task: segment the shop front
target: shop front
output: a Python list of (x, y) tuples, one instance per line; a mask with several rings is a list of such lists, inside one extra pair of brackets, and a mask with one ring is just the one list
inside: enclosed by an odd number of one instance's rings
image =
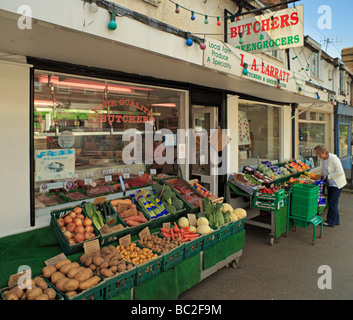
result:
[(336, 153), (341, 160), (344, 169), (348, 178), (351, 177), (352, 164), (353, 146), (353, 114), (352, 107), (344, 104), (338, 103), (335, 112), (335, 129), (336, 135), (335, 139)]

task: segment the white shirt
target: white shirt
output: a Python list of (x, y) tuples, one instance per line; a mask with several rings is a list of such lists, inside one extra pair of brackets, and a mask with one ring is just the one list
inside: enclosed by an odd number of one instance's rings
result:
[[(323, 175), (328, 177), (329, 175), (328, 166), (329, 162), (329, 158), (325, 160), (323, 160), (322, 167), (322, 175)], [(330, 188), (331, 187), (337, 187), (337, 186), (334, 180), (332, 179), (328, 179), (327, 177)]]
[(343, 188), (347, 183), (344, 171), (342, 165), (341, 161), (335, 154), (329, 153), (329, 157), (326, 161), (327, 165), (327, 173), (324, 173), (324, 161), (326, 160), (321, 160), (320, 171), (321, 171), (321, 175), (326, 175), (328, 180), (333, 180), (336, 185), (339, 189)]

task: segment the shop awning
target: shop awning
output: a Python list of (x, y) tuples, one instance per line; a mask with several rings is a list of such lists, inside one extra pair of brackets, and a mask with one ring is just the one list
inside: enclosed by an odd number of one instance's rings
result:
[(10, 54), (26, 56), (116, 71), (170, 81), (174, 81), (227, 90), (235, 93), (239, 93), (285, 104), (294, 103), (313, 103), (318, 101), (315, 97), (303, 95), (274, 87), (248, 79), (203, 66), (203, 53), (197, 45), (187, 47), (183, 38), (152, 28), (127, 18), (118, 18), (118, 28), (114, 31), (107, 29), (107, 12), (103, 9), (94, 16), (88, 14), (82, 7), (83, 1), (62, 1), (52, 0), (49, 7), (46, 1), (38, 0), (31, 4), (33, 17), (31, 29), (20, 29), (17, 24), (20, 17), (17, 13), (17, 9), (22, 3), (18, 0), (9, 1), (0, 0), (0, 28), (7, 31), (0, 34), (0, 52), (5, 52)]

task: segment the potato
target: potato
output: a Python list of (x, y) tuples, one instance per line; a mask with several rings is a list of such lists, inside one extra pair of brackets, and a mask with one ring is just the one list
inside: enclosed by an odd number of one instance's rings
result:
[(124, 263), (120, 263), (117, 268), (117, 269), (118, 272), (122, 272), (126, 270), (126, 264)]
[(71, 297), (78, 294), (77, 293), (76, 291), (71, 291), (64, 293), (67, 295), (65, 296)]
[[(85, 268), (85, 269), (77, 273), (74, 279), (79, 282), (82, 282), (87, 280), (93, 276), (93, 271), (89, 268)], [(74, 288), (73, 290), (75, 290)]]
[(93, 264), (92, 264), (88, 267), (93, 271), (95, 271), (97, 268), (97, 266)]
[(60, 272), (65, 273), (63, 274), (67, 274), (67, 273), (69, 270), (70, 269), (73, 267), (80, 267), (80, 266), (78, 262), (71, 262), (70, 264), (66, 264), (60, 268)]
[(91, 287), (96, 285), (100, 282), (100, 278), (98, 276), (94, 276), (89, 279), (85, 281), (80, 283), (79, 285), (79, 289), (81, 290), (85, 290), (91, 288)]
[(72, 263), (71, 262), (71, 260), (67, 259), (62, 259), (64, 260), (59, 260), (61, 261), (57, 262), (55, 266), (58, 271), (62, 266), (64, 266), (66, 264)]
[(108, 262), (114, 257), (113, 254), (109, 254), (104, 256), (103, 257), (104, 261), (107, 262)]
[(109, 266), (110, 267), (114, 266), (118, 266), (120, 262), (120, 260), (118, 259), (114, 259), (110, 260), (108, 267)]
[(58, 280), (66, 276), (62, 273), (63, 272), (57, 271), (53, 273), (51, 277), (51, 282), (54, 284), (56, 284)]
[(84, 263), (86, 259), (86, 258), (90, 256), (90, 255), (86, 253), (84, 254), (83, 254), (80, 256), (79, 260), (83, 265)]
[(18, 296), (13, 292), (8, 292), (5, 297), (5, 300), (19, 300)]
[(134, 266), (132, 264), (128, 264), (126, 268), (128, 270), (129, 270)]
[(114, 276), (114, 274), (111, 270), (104, 268), (105, 269), (101, 269), (101, 274), (102, 276), (107, 278), (110, 277)]
[(101, 265), (104, 261), (104, 260), (103, 258), (99, 256), (95, 256), (94, 258), (93, 256), (93, 264), (97, 265), (95, 266), (100, 266), (100, 263)]
[(34, 279), (35, 283), (36, 286), (42, 288), (40, 289), (44, 290), (48, 288), (48, 285), (43, 278), (40, 278), (38, 277)]
[(76, 267), (70, 268), (68, 272), (67, 273), (67, 277), (71, 279), (74, 279), (78, 272), (79, 273), (81, 271), (85, 269), (85, 268), (81, 266), (82, 267)]
[(77, 280), (73, 279), (69, 279), (64, 283), (63, 288), (64, 292), (73, 291), (77, 290), (79, 286), (79, 282)]
[(43, 268), (42, 271), (43, 276), (47, 278), (51, 278), (51, 275), (58, 270), (56, 268), (55, 266), (47, 266)]
[(118, 267), (117, 266), (113, 266), (108, 269), (115, 273), (117, 272)]
[(28, 300), (36, 300), (37, 297), (43, 293), (43, 290), (42, 289), (38, 287), (33, 287), (35, 288), (26, 290), (26, 295)]
[(56, 294), (55, 290), (51, 288), (46, 288), (48, 289), (45, 289), (43, 293), (46, 294), (49, 298), (49, 300), (54, 300), (56, 298)]
[(105, 269), (109, 267), (109, 263), (106, 261), (105, 261), (99, 266), (101, 269)]
[(10, 290), (8, 293), (9, 295), (9, 293), (13, 294), (11, 293), (17, 294), (15, 295), (19, 298), (17, 299), (21, 299), (21, 297), (22, 297), (24, 293), (23, 289), (18, 286), (16, 286), (11, 289)]
[(49, 300), (49, 296), (45, 294), (41, 294), (34, 300)]
[(64, 290), (64, 283), (65, 285), (66, 281), (71, 280), (65, 276), (61, 278), (55, 283), (55, 286), (58, 290), (63, 292)]

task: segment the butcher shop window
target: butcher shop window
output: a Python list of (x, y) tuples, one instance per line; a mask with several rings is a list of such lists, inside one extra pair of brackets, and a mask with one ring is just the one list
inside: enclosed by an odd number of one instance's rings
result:
[[(178, 174), (178, 166), (173, 164), (161, 166), (154, 163), (147, 163), (144, 145), (146, 123), (150, 124), (154, 132), (169, 128), (170, 136), (164, 140), (166, 147), (177, 149), (175, 139), (178, 128), (183, 128), (187, 92), (180, 90), (121, 82), (107, 81), (100, 79), (36, 70), (34, 76), (34, 108), (33, 112), (34, 122), (34, 183), (36, 216), (44, 215), (53, 210), (53, 206), (67, 206), (68, 201), (73, 205), (89, 198), (122, 192), (124, 185), (127, 190), (144, 186), (149, 182), (147, 173), (153, 168), (157, 174)], [(128, 129), (137, 129), (142, 138), (136, 141), (136, 150), (142, 150), (140, 163), (126, 164), (123, 158), (124, 147), (131, 142), (123, 138)]]

